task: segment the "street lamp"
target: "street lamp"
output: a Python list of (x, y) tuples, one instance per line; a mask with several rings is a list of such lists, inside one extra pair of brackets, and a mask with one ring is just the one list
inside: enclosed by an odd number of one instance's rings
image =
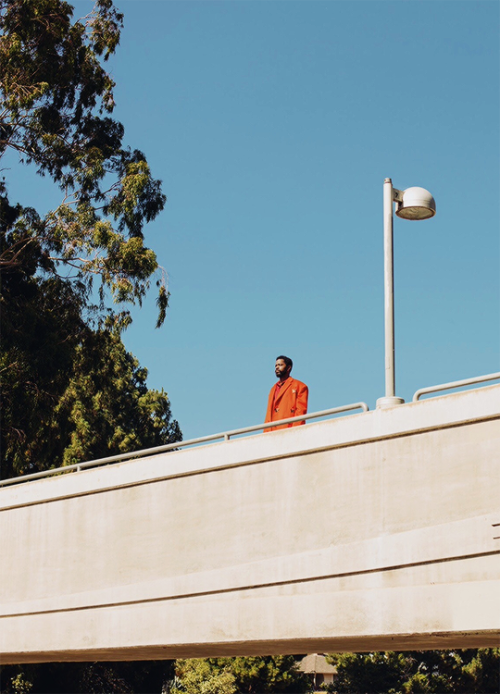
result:
[(396, 207), (396, 215), (403, 219), (414, 220), (428, 219), (434, 216), (436, 212), (436, 207), (434, 199), (428, 191), (419, 187), (412, 187), (402, 191), (394, 189), (390, 178), (386, 178), (384, 182), (384, 291), (385, 313), (385, 397), (377, 399), (377, 408), (383, 409), (404, 403), (402, 398), (395, 396), (394, 341), (394, 284), (393, 261), (393, 202)]

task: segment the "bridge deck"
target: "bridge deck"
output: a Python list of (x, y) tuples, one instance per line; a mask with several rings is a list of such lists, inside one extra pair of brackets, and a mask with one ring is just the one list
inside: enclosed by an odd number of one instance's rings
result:
[(3, 560), (0, 567), (0, 650), (2, 662), (144, 659), (245, 654), (493, 646), (500, 643), (500, 385), (208, 446), (178, 451), (0, 489), (0, 532)]

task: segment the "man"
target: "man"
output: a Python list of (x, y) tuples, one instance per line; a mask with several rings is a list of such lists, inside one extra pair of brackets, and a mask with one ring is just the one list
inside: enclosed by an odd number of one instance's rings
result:
[[(272, 387), (269, 396), (265, 422), (271, 422), (306, 414), (307, 412), (308, 394), (308, 387), (303, 383), (290, 377), (290, 373), (294, 364), (291, 359), (282, 355), (276, 358), (275, 371), (276, 377), (279, 379), (277, 384)], [(304, 420), (278, 426), (266, 428), (264, 432), (305, 424)]]

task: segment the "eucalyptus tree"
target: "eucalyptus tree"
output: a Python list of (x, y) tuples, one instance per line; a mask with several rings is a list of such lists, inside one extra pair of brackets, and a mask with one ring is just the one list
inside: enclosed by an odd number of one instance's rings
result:
[[(171, 417), (167, 394), (146, 389), (146, 373), (124, 349), (119, 335), (131, 319), (125, 308), (127, 303), (141, 303), (153, 281), (157, 285), (158, 327), (164, 322), (169, 297), (165, 275), (153, 250), (145, 245), (145, 226), (163, 210), (166, 200), (159, 181), (153, 177), (144, 154), (124, 144), (124, 126), (112, 117), (114, 83), (104, 66), (118, 45), (124, 17), (109, 0), (99, 0), (85, 17), (74, 19), (74, 7), (62, 0), (0, 0), (0, 155), (3, 167), (0, 183), (0, 250), (2, 343), (0, 357), (3, 399), (2, 440), (2, 476), (31, 472), (90, 456), (98, 456), (178, 439), (181, 431)], [(12, 199), (7, 172), (14, 166), (27, 167), (52, 181), (56, 203), (48, 210), (34, 209), (26, 199)], [(118, 394), (115, 400), (104, 395), (113, 390)], [(105, 368), (106, 361), (115, 362), (114, 370)]]
[(487, 649), (479, 649), (357, 653), (337, 653), (326, 657), (337, 667), (337, 676), (333, 685), (329, 685), (328, 689), (334, 694), (364, 694), (368, 692), (379, 694), (497, 694), (500, 690), (500, 648)]

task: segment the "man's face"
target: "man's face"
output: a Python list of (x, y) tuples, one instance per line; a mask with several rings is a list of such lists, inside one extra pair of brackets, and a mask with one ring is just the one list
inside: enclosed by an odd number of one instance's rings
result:
[(275, 367), (275, 371), (276, 377), (282, 379), (289, 375), (290, 369), (290, 367), (286, 365), (285, 361), (279, 358), (276, 362)]

